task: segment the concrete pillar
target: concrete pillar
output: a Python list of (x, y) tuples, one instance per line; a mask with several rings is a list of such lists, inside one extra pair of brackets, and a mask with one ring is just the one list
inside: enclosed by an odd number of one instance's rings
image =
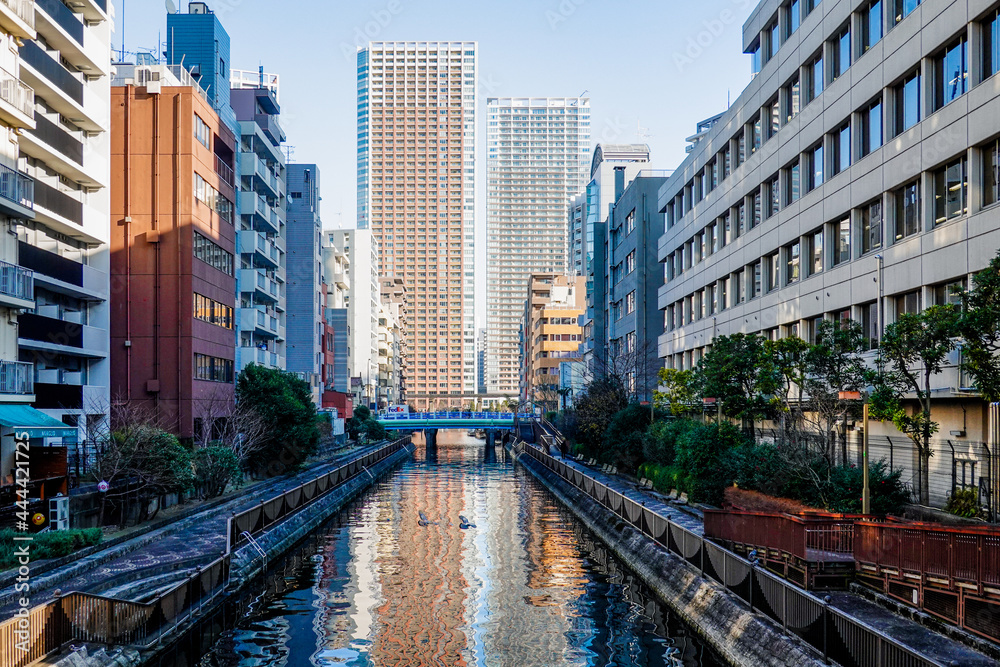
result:
[(496, 445), (496, 436), (497, 434), (495, 429), (486, 429), (486, 446), (489, 448), (494, 448)]

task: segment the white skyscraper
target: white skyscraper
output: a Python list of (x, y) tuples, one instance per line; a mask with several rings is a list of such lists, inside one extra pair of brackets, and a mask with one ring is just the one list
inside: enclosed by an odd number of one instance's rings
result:
[(404, 278), (410, 314), (407, 324), (407, 398), (418, 409), (465, 405), (475, 394), (474, 260), (477, 99), (476, 89), (477, 51), (476, 42), (373, 42), (358, 52), (358, 229), (370, 229), (382, 251), (382, 276)]
[(523, 310), (528, 276), (533, 273), (564, 274), (567, 270), (567, 206), (585, 187), (590, 159), (590, 98), (544, 98), (494, 98), (488, 100), (487, 167), (488, 301), (486, 381), (488, 394), (518, 396), (520, 369), (519, 327)]

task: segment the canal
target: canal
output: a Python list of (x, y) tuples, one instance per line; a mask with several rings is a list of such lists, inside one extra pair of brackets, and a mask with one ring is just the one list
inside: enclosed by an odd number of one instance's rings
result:
[(429, 451), (417, 437), (415, 457), (331, 519), (286, 557), (269, 565), (268, 575), (250, 583), (240, 596), (195, 627), (153, 663), (164, 667), (308, 666), (459, 666), (663, 665), (710, 666), (724, 664), (550, 494), (500, 448), (487, 448), (483, 442), (459, 431), (441, 431), (435, 448)]

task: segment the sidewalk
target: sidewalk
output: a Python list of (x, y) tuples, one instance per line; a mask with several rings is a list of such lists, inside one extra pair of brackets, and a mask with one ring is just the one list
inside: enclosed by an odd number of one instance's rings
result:
[[(830, 606), (879, 631), (915, 651), (943, 665), (961, 665), (965, 667), (979, 667), (996, 666), (998, 662), (957, 641), (935, 632), (916, 622), (897, 615), (857, 595), (847, 592), (837, 592), (828, 594)], [(693, 508), (681, 509), (681, 505), (663, 500), (663, 496), (645, 491), (615, 475), (609, 475), (568, 457), (561, 460), (568, 465), (588, 475), (617, 491), (631, 500), (651, 509), (669, 516), (672, 521), (697, 534), (703, 535), (703, 521), (696, 516), (697, 510)]]
[[(233, 514), (258, 504), (264, 498), (270, 498), (295, 487), (309, 479), (334, 469), (344, 461), (355, 458), (372, 447), (343, 450), (339, 455), (288, 477), (277, 478), (254, 487), (250, 493), (237, 495), (227, 501), (178, 520), (165, 526), (124, 541), (52, 570), (31, 580), (32, 605), (41, 604), (52, 597), (54, 590), (99, 593), (110, 587), (121, 587), (125, 582), (146, 579), (144, 572), (151, 577), (166, 576), (174, 567), (178, 573), (218, 558), (226, 549), (228, 519)], [(0, 618), (6, 618), (18, 608), (17, 596), (12, 585), (0, 589)], [(121, 599), (133, 599), (124, 594)]]

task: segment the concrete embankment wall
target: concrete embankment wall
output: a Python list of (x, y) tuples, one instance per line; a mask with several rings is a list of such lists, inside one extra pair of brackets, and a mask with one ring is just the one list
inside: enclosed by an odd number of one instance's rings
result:
[[(369, 468), (367, 473), (358, 474), (274, 527), (256, 537), (256, 541), (266, 553), (269, 561), (276, 559), (288, 551), (297, 543), (380, 478), (389, 474), (399, 465), (411, 456), (414, 449), (414, 445), (406, 445), (399, 451)], [(232, 588), (238, 588), (261, 572), (264, 560), (250, 544), (244, 543), (234, 552), (231, 573)]]
[(731, 664), (752, 667), (788, 667), (794, 665), (823, 665), (822, 661), (800, 641), (783, 633), (779, 627), (748, 609), (722, 587), (707, 579), (685, 561), (673, 555), (533, 459), (511, 451), (521, 464), (562, 502), (631, 569), (682, 619)]

